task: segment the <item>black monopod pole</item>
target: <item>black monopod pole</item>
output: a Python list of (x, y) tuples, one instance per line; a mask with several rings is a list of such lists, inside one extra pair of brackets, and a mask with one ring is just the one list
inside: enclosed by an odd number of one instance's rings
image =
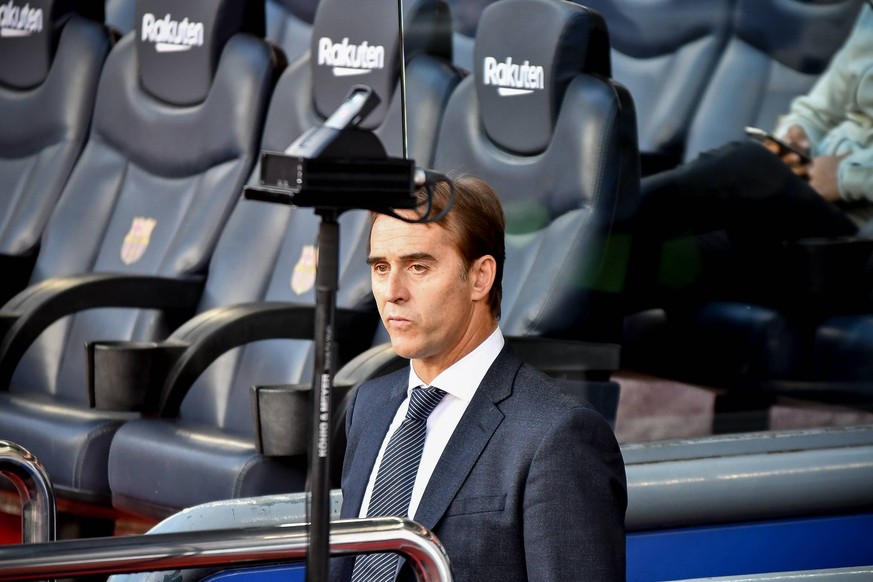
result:
[(307, 582), (327, 582), (329, 573), (330, 485), (330, 470), (331, 396), (333, 385), (335, 338), (334, 329), (338, 283), (339, 230), (337, 209), (319, 209), (322, 220), (319, 228), (316, 285), (315, 347), (313, 376), (309, 490), (310, 514), (310, 539), (306, 575)]

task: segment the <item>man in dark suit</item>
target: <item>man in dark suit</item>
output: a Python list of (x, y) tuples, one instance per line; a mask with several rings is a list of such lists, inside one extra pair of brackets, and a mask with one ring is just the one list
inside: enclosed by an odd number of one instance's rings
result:
[[(433, 224), (412, 224), (384, 215), (373, 215), (369, 253), (374, 297), (396, 353), (411, 360), (411, 368), (362, 384), (345, 419), (348, 441), (342, 477), (343, 517), (374, 516), (370, 504), (378, 495), (377, 474), (392, 435), (404, 421), (413, 388), (433, 386), (445, 392), (426, 420), (426, 436), (406, 514), (433, 531), (447, 550), (456, 581), (508, 580), (513, 581), (624, 580), (626, 485), (621, 453), (608, 423), (585, 402), (561, 392), (553, 380), (518, 359), (506, 345), (498, 326), (504, 254), (504, 219), (498, 198), (484, 182), (469, 178), (456, 181), (456, 200), (446, 217)], [(380, 579), (357, 558), (333, 565), (334, 579), (349, 580), (354, 568), (356, 580)], [(449, 204), (449, 189), (440, 184), (434, 195), (434, 215)], [(400, 562), (398, 580), (414, 579), (410, 567)], [(389, 579), (399, 566), (391, 565)]]

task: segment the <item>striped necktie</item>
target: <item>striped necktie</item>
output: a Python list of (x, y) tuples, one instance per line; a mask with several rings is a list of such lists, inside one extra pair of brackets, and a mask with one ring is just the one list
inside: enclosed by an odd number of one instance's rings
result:
[[(413, 487), (422, 455), (428, 417), (446, 393), (442, 390), (432, 387), (419, 387), (412, 391), (406, 417), (390, 439), (380, 464), (367, 512), (367, 517), (386, 516), (407, 516)], [(391, 552), (357, 556), (351, 582), (381, 582), (394, 580), (399, 557)]]

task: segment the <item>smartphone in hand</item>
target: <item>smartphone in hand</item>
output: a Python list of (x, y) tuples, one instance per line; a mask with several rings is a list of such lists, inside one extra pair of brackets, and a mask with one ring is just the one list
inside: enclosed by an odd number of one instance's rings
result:
[(768, 142), (775, 143), (779, 149), (779, 157), (783, 156), (789, 153), (794, 153), (799, 156), (801, 163), (805, 165), (810, 163), (811, 159), (808, 155), (802, 152), (780, 139), (776, 137), (771, 133), (759, 128), (746, 126), (745, 129), (746, 134), (762, 142)]

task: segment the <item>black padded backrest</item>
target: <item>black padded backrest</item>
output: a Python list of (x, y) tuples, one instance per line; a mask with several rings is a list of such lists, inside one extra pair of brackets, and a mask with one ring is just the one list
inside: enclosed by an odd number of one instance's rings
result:
[(735, 0), (617, 0), (579, 0), (580, 4), (602, 13), (610, 34), (613, 77), (628, 88), (636, 103), (639, 131), (640, 152), (668, 154), (675, 158), (681, 157), (685, 139), (692, 117), (727, 39)]
[[(388, 79), (385, 70), (335, 79), (330, 65), (318, 65), (317, 52), (312, 52), (290, 64), (279, 79), (270, 105), (271, 113), (264, 131), (263, 150), (282, 151), (300, 134), (324, 120), (343, 99), (352, 85), (360, 83), (372, 86), (369, 81), (376, 76), (384, 94), (379, 95), (382, 100), (380, 107), (369, 115), (361, 126), (374, 131), (390, 155), (400, 156), (402, 152), (401, 111), (399, 95), (399, 70), (393, 66), (394, 74)], [(458, 73), (449, 66), (446, 52), (450, 50), (451, 29), (446, 7), (442, 0), (418, 0), (406, 4), (407, 75), (410, 94), (408, 98), (408, 119), (420, 122), (409, 122), (409, 157), (416, 160), (421, 167), (432, 162), (437, 130), (449, 90), (454, 87)], [(327, 27), (346, 37), (365, 34), (362, 28), (357, 31), (352, 20), (341, 13), (338, 24), (332, 25), (322, 17), (322, 27)], [(358, 3), (353, 0), (321, 0), (318, 11), (333, 10), (332, 4)], [(390, 21), (379, 23), (379, 28), (387, 31), (396, 26), (396, 12)], [(313, 44), (321, 37), (318, 28), (313, 28)], [(387, 2), (381, 1), (383, 13), (389, 12)], [(317, 101), (316, 94), (325, 97), (322, 102)], [(443, 85), (449, 79), (450, 86)]]
[[(368, 116), (360, 126), (366, 129), (372, 129), (381, 125), (387, 114), (398, 78), (401, 49), (397, 5), (387, 2), (360, 2), (356, 0), (321, 0), (313, 27), (311, 52), (309, 61), (313, 82), (313, 97), (316, 111), (323, 117), (330, 115), (343, 100), (353, 85), (364, 84), (372, 88), (382, 101)], [(405, 52), (407, 60), (419, 52), (450, 58), (451, 44), (451, 29), (446, 7), (443, 3), (433, 0), (414, 0), (405, 5), (404, 21), (407, 34)]]
[(49, 73), (63, 27), (67, 20), (77, 14), (99, 22), (103, 22), (104, 12), (102, 2), (78, 2), (74, 0), (11, 0), (0, 4), (0, 67), (0, 86), (17, 89), (27, 89), (35, 87), (42, 83)]
[(238, 0), (187, 0), (182, 3), (172, 0), (137, 0), (136, 22), (137, 26), (137, 47), (140, 80), (144, 89), (159, 100), (175, 105), (190, 105), (201, 103), (208, 95), (219, 59), (228, 39), (238, 32), (248, 32), (262, 37), (264, 33), (264, 2), (249, 2)]
[[(157, 99), (140, 84), (137, 35), (127, 35), (116, 44), (105, 63), (98, 90), (91, 134), (47, 227), (31, 281), (35, 283), (50, 277), (89, 272), (113, 272), (184, 277), (204, 273), (219, 233), (241, 191), (254, 163), (267, 103), (275, 75), (273, 54), (265, 41), (248, 34), (235, 34), (225, 43), (206, 98), (198, 105), (177, 106)], [(84, 362), (81, 345), (94, 339), (149, 339), (165, 335), (164, 320), (153, 313), (130, 310), (94, 310), (61, 320), (40, 336), (17, 367), (11, 391), (47, 392), (78, 403), (86, 399)], [(178, 69), (168, 63), (164, 74), (176, 79)], [(184, 54), (171, 52), (162, 57), (172, 62), (173, 54), (185, 60)]]
[[(112, 42), (107, 31), (99, 22), (63, 9), (65, 3), (7, 3), (0, 6), (4, 33), (0, 38), (0, 183), (3, 189), (0, 198), (0, 254), (34, 256), (46, 222), (82, 148), (89, 130), (99, 74)], [(41, 33), (10, 25), (33, 18), (43, 26)], [(12, 283), (7, 272), (2, 286)], [(41, 11), (42, 16), (33, 17), (33, 11)], [(27, 6), (29, 17), (23, 15)]]
[[(486, 8), (480, 20), (474, 52), (474, 68), (481, 119), (486, 132), (495, 145), (509, 152), (528, 155), (540, 153), (546, 149), (551, 139), (564, 93), (571, 80), (583, 71), (605, 77), (610, 76), (609, 43), (606, 28), (600, 15), (574, 4), (550, 0), (503, 0)], [(505, 39), (518, 39), (508, 44)]]
[(775, 126), (778, 116), (786, 112), (793, 98), (808, 91), (827, 66), (830, 60), (848, 36), (864, 0), (839, 0), (824, 2), (809, 2), (801, 0), (737, 0), (730, 38), (692, 122), (684, 159), (692, 159), (702, 152), (734, 140), (745, 139), (743, 128), (749, 125), (770, 129)]

